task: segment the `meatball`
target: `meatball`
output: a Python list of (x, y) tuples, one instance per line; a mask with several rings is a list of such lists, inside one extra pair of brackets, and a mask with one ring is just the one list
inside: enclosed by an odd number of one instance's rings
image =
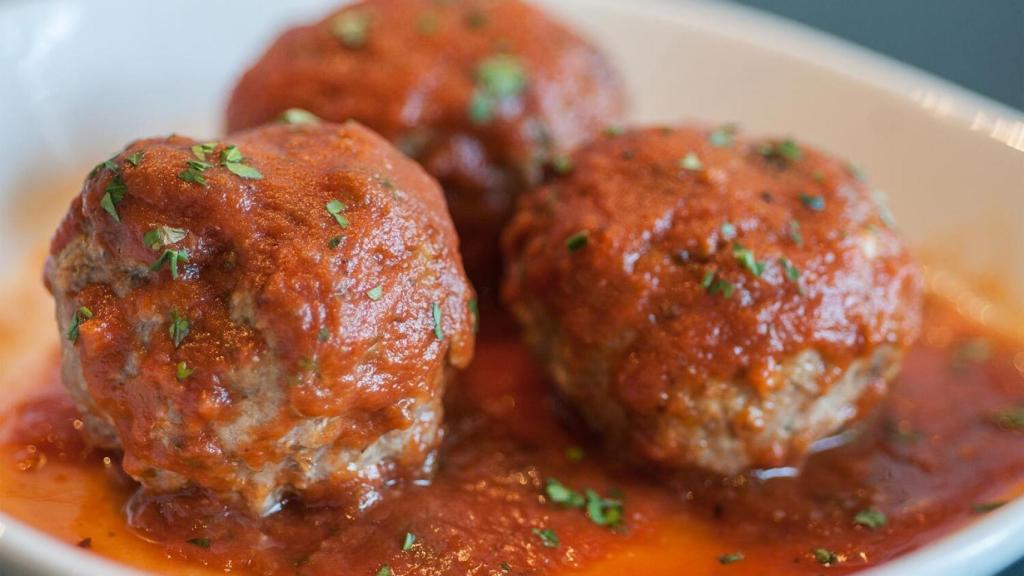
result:
[(888, 213), (848, 165), (787, 139), (741, 139), (730, 126), (712, 130), (691, 127), (637, 130), (605, 137), (574, 154), (574, 171), (525, 196), (504, 237), (508, 268), (503, 295), (557, 388), (599, 433), (624, 451), (667, 468), (697, 467), (725, 474), (798, 462), (812, 443), (858, 417), (885, 392), (920, 324), (922, 281)]
[(430, 475), (441, 433), (442, 395), (450, 369), (467, 366), (474, 349), (473, 293), (462, 268), (454, 229), (437, 183), (383, 139), (356, 123), (268, 127), (231, 135), (222, 142), (200, 142), (178, 136), (137, 141), (92, 171), (54, 238), (45, 273), (63, 336), (63, 380), (82, 412), (88, 438), (99, 447), (123, 450), (123, 469), (147, 489), (160, 492), (199, 488), (260, 515), (275, 511), (284, 494), (369, 506), (386, 484)]
[(369, 0), (346, 7), (315, 24), (286, 31), (239, 81), (227, 109), (227, 125), (231, 131), (272, 121), (293, 107), (333, 121), (356, 119), (384, 135), (438, 178), (446, 192), (453, 218), (461, 237), (467, 270), (481, 292), (496, 291), (501, 271), (499, 234), (514, 208), (514, 197), (540, 181), (546, 169), (564, 169), (565, 154), (619, 119), (624, 103), (619, 78), (597, 49), (538, 10), (518, 0)]

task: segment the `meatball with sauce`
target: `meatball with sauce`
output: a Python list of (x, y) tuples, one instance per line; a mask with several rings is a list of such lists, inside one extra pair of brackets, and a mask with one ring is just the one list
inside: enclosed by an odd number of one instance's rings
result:
[(63, 379), (83, 414), (87, 436), (100, 447), (123, 450), (123, 469), (152, 492), (200, 488), (258, 514), (273, 512), (286, 494), (369, 506), (385, 485), (430, 475), (441, 433), (442, 396), (450, 370), (468, 365), (474, 351), (473, 293), (462, 268), (455, 234), (440, 188), (422, 169), (370, 130), (352, 122), (341, 125), (280, 125), (234, 134), (221, 141), (203, 142), (177, 136), (136, 141), (92, 172), (55, 236), (45, 275), (55, 301), (63, 342)]
[(356, 120), (383, 134), (440, 180), (463, 244), (463, 254), (471, 278), (482, 291), (496, 290), (501, 272), (499, 234), (514, 208), (516, 195), (539, 183), (546, 170), (563, 170), (565, 154), (619, 119), (624, 101), (617, 73), (594, 47), (535, 8), (517, 0), (368, 0), (345, 7), (316, 23), (286, 31), (239, 81), (227, 109), (227, 126), (232, 131), (270, 122), (296, 108), (333, 121)]
[(611, 444), (636, 457), (667, 467), (697, 467), (725, 474), (798, 462), (813, 443), (859, 417), (883, 394), (920, 327), (923, 282), (887, 211), (849, 165), (790, 140), (745, 139), (728, 126), (713, 130), (689, 127), (639, 130), (603, 137), (574, 154), (574, 171), (525, 196), (504, 237), (508, 269), (503, 294), (558, 389)]

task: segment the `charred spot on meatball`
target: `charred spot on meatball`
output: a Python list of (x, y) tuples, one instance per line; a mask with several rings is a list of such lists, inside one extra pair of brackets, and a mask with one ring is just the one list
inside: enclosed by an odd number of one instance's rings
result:
[(354, 119), (381, 133), (438, 178), (447, 194), (450, 210), (463, 242), (463, 254), (469, 274), (482, 293), (496, 290), (501, 270), (498, 234), (511, 214), (517, 194), (539, 183), (546, 170), (565, 171), (568, 152), (617, 120), (623, 111), (622, 84), (608, 62), (594, 47), (535, 8), (517, 0), (471, 0), (452, 2), (429, 0), (368, 0), (345, 7), (314, 24), (286, 31), (239, 81), (227, 109), (227, 126), (232, 131), (296, 115), (295, 108), (332, 121)]
[(443, 391), (451, 368), (465, 367), (473, 356), (473, 294), (461, 264), (455, 232), (437, 183), (383, 139), (357, 123), (266, 127), (207, 142), (176, 136), (136, 141), (91, 172), (54, 239), (45, 277), (54, 296), (63, 342), (63, 379), (83, 414), (88, 439), (100, 447), (123, 450), (123, 469), (150, 491), (172, 491), (196, 487), (262, 515), (274, 511), (284, 494), (366, 507), (387, 484), (430, 476), (440, 436)]
[(503, 295), (557, 388), (610, 443), (629, 455), (670, 468), (697, 467), (725, 474), (798, 462), (812, 443), (859, 417), (884, 393), (921, 324), (922, 278), (884, 207), (846, 164), (789, 139), (746, 139), (731, 127), (717, 128), (639, 129), (593, 142), (573, 155), (574, 171), (525, 196), (503, 239), (508, 266)]

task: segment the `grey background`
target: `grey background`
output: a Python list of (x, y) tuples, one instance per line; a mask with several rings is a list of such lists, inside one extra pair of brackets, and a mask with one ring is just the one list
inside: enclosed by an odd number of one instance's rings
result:
[(772, 12), (829, 32), (916, 66), (1020, 110), (1024, 110), (1024, 0), (736, 0), (737, 2)]
[[(739, 3), (763, 9), (815, 27), (906, 62), (1020, 110), (1024, 110), (1024, 0), (733, 0)], [(1024, 560), (1022, 560), (998, 576), (1024, 576)]]

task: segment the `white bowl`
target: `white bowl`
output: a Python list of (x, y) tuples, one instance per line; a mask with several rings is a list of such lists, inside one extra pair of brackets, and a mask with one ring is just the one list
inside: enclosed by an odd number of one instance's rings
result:
[[(966, 275), (996, 278), (1012, 301), (1024, 303), (1024, 122), (1020, 113), (922, 73), (792, 23), (723, 3), (644, 0), (548, 0), (545, 4), (604, 46), (626, 74), (633, 99), (633, 117), (640, 122), (676, 121), (694, 118), (715, 122), (736, 121), (755, 132), (792, 134), (857, 162), (888, 195), (904, 230), (916, 246)], [(20, 275), (35, 260), (87, 169), (135, 137), (173, 132), (210, 136), (220, 132), (225, 99), (236, 77), (283, 27), (317, 17), (336, 2), (320, 0), (285, 0), (256, 4), (242, 0), (150, 2), (119, 0), (9, 0), (0, 3), (0, 214), (0, 289), (26, 284)], [(1024, 501), (1013, 503), (949, 537), (870, 572), (875, 574), (988, 575), (1024, 555)], [(0, 514), (0, 574), (122, 575), (131, 572), (54, 540)], [(53, 330), (28, 331), (26, 351), (43, 348), (33, 335)]]

